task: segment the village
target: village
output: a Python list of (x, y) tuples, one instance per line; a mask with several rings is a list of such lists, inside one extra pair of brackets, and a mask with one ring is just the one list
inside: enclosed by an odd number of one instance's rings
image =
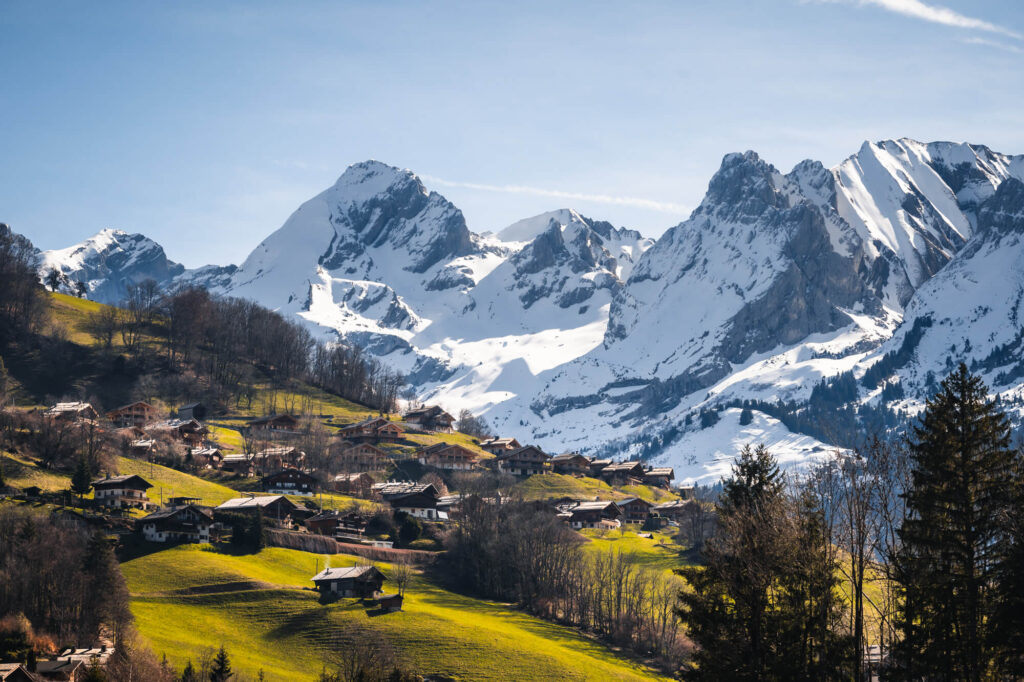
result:
[[(131, 473), (107, 470), (98, 478), (72, 475), (67, 489), (55, 490), (33, 485), (5, 490), (10, 502), (45, 506), (103, 531), (115, 547), (149, 552), (181, 544), (270, 545), (361, 557), (357, 566), (325, 567), (307, 578), (324, 603), (354, 600), (383, 615), (403, 610), (409, 562), (431, 560), (444, 549), (442, 538), (461, 523), (466, 506), (485, 504), (499, 510), (527, 498), (535, 509), (573, 531), (604, 534), (630, 532), (650, 539), (700, 533), (686, 544), (699, 545), (712, 530), (711, 514), (689, 486), (676, 486), (672, 468), (646, 466), (642, 462), (592, 458), (576, 453), (549, 454), (539, 447), (499, 436), (471, 437), (457, 431), (457, 419), (437, 405), (418, 406), (399, 414), (378, 414), (347, 422), (333, 415), (272, 414), (267, 416), (213, 415), (201, 401), (168, 408), (158, 401), (136, 401), (103, 413), (85, 401), (59, 402), (25, 418), (75, 439), (90, 438), (116, 444), (122, 464), (132, 463)], [(88, 642), (77, 648), (94, 654), (62, 652), (51, 660), (33, 660), (34, 679), (75, 680), (93, 663), (104, 663), (114, 642)], [(176, 470), (189, 478), (214, 481), (237, 493), (230, 499), (212, 499), (147, 479), (147, 469)], [(10, 663), (0, 679), (17, 679), (17, 664)], [(391, 562), (395, 571), (381, 570), (371, 558)]]

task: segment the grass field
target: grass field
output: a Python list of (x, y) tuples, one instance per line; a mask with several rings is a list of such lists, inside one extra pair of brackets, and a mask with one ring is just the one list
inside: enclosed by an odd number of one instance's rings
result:
[(586, 477), (576, 477), (557, 474), (546, 474), (538, 476), (532, 476), (515, 485), (514, 490), (528, 500), (567, 497), (578, 499), (592, 499), (596, 498), (616, 500), (634, 496), (653, 502), (664, 502), (680, 498), (664, 490), (647, 486), (629, 486), (621, 489), (617, 489), (598, 479)]
[(168, 497), (199, 497), (203, 505), (216, 506), (227, 500), (238, 496), (238, 492), (226, 486), (166, 467), (124, 457), (117, 457), (118, 474), (135, 474), (142, 477), (154, 486), (147, 492), (151, 500), (158, 503), (162, 497), (165, 501)]
[(2, 464), (4, 479), (7, 484), (16, 488), (24, 488), (32, 486), (37, 486), (45, 491), (61, 491), (70, 488), (70, 476), (40, 468), (33, 461), (8, 453), (2, 453)]
[(125, 562), (122, 567), (130, 588), (137, 627), (159, 656), (164, 654), (179, 668), (206, 648), (225, 645), (237, 670), (253, 677), (262, 668), (268, 680), (313, 680), (357, 632), (390, 642), (405, 665), (422, 674), (441, 674), (462, 680), (666, 680), (650, 670), (616, 656), (612, 651), (572, 630), (527, 616), (505, 605), (474, 599), (446, 591), (420, 576), (408, 587), (404, 612), (372, 617), (354, 599), (321, 605), (308, 580), (320, 567), (352, 565), (357, 559), (345, 555), (323, 556), (271, 547), (253, 555), (233, 555), (202, 546), (186, 546), (157, 552)]
[(589, 552), (618, 552), (628, 555), (631, 563), (650, 568), (671, 572), (687, 563), (680, 555), (682, 547), (674, 544), (668, 535), (655, 532), (652, 538), (644, 538), (632, 530), (604, 532), (586, 529), (580, 532), (590, 540), (585, 546)]

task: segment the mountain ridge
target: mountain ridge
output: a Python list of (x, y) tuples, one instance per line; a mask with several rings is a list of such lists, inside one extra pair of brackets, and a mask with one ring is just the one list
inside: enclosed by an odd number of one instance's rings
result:
[[(869, 143), (831, 169), (807, 159), (784, 174), (752, 151), (727, 154), (694, 213), (655, 240), (563, 208), (520, 221), (491, 236), (471, 232), (460, 210), (409, 172), (373, 160), (350, 166), (331, 187), (303, 204), (237, 268), (209, 266), (163, 278), (173, 286), (194, 282), (220, 294), (249, 298), (302, 319), (319, 334), (362, 345), (408, 376), (419, 398), (482, 413), (501, 432), (551, 448), (647, 457), (677, 465), (691, 480), (714, 476), (720, 451), (706, 453), (700, 425), (739, 402), (808, 404), (814, 386), (848, 373), (862, 376), (917, 327), (922, 351), (887, 377), (884, 385), (900, 383), (907, 396), (882, 400), (878, 388), (861, 390), (847, 408), (915, 411), (927, 395), (927, 372), (936, 373), (944, 362), (932, 344), (942, 324), (925, 329), (914, 320), (941, 317), (941, 289), (961, 286), (951, 274), (968, 272), (988, 283), (963, 295), (987, 296), (999, 271), (981, 265), (986, 258), (1015, 273), (1024, 269), (1014, 256), (1024, 193), (1024, 155), (1008, 156), (979, 145), (945, 142), (922, 143), (907, 138)], [(757, 422), (775, 440), (792, 444), (782, 459), (799, 464), (832, 446), (816, 439), (778, 437), (780, 426), (766, 413)], [(43, 255), (74, 277), (73, 248)], [(991, 338), (1012, 346), (1014, 336), (991, 330), (970, 347), (991, 350)], [(1009, 315), (1015, 303), (1008, 298), (998, 309)], [(1017, 385), (997, 384), (1008, 398)], [(1018, 362), (1020, 342), (1006, 353)]]

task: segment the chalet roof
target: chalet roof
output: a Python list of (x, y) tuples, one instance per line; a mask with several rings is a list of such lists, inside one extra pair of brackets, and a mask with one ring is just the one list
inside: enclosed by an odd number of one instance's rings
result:
[(568, 462), (579, 458), (591, 463), (590, 459), (578, 453), (564, 453), (562, 454), (553, 455), (551, 458), (552, 463), (561, 462)]
[(605, 467), (612, 464), (614, 462), (610, 459), (594, 459), (590, 461), (592, 466), (598, 466)]
[(144, 401), (137, 401), (118, 407), (111, 411), (107, 414), (112, 414), (116, 413), (138, 406), (142, 406), (148, 409), (152, 410), (156, 409), (151, 405)]
[(674, 469), (671, 467), (654, 467), (656, 468), (651, 468), (645, 471), (645, 476), (652, 476), (667, 477), (673, 480), (674, 476)]
[(383, 573), (373, 566), (351, 566), (353, 567), (333, 568), (326, 568), (311, 579), (314, 582), (348, 579), (365, 580), (378, 576), (383, 579), (386, 579)]
[(334, 476), (333, 480), (336, 482), (355, 482), (365, 477), (369, 477), (369, 474), (365, 472), (358, 472), (354, 473), (340, 473)]
[(36, 672), (42, 675), (51, 675), (59, 673), (64, 677), (68, 677), (85, 664), (81, 659), (59, 659), (57, 660), (41, 660), (36, 662)]
[(656, 511), (665, 511), (681, 509), (691, 503), (688, 501), (675, 500), (668, 502), (654, 505), (653, 509)]
[(612, 507), (616, 507), (618, 506), (616, 502), (611, 500), (598, 500), (594, 501), (582, 501), (574, 503), (570, 505), (563, 505), (569, 511), (603, 510)]
[(508, 446), (515, 443), (515, 447), (522, 447), (515, 438), (505, 438), (493, 437), (482, 441), (481, 440), (480, 446)]
[(129, 486), (137, 486), (146, 489), (154, 487), (138, 475), (119, 475), (121, 476), (109, 477), (96, 480), (91, 483), (94, 488), (107, 488), (114, 487), (121, 488)]
[(419, 455), (428, 455), (454, 449), (458, 451), (466, 453), (469, 456), (476, 457), (477, 453), (461, 445), (453, 443), (439, 442), (423, 448), (416, 453)]
[(433, 404), (433, 406), (428, 406), (407, 412), (403, 417), (405, 419), (419, 419), (424, 418), (450, 420), (455, 422), (455, 418), (440, 407)]
[(533, 445), (527, 445), (513, 450), (502, 453), (496, 456), (499, 460), (516, 459), (526, 454), (530, 451), (534, 451), (546, 459), (550, 459), (550, 456), (538, 447)]
[(184, 427), (194, 430), (205, 430), (206, 428), (199, 421), (191, 418), (187, 419), (173, 418), (149, 425), (147, 428), (156, 430), (169, 429), (180, 429)]
[(208, 508), (193, 504), (185, 504), (162, 509), (152, 513), (140, 519), (141, 522), (154, 521), (173, 518), (178, 514), (183, 511), (190, 508), (196, 512), (212, 520), (213, 516), (212, 511)]
[(437, 505), (440, 506), (451, 507), (449, 506), (457, 505), (461, 501), (461, 496), (457, 494), (451, 494), (437, 497)]
[(618, 506), (624, 506), (630, 504), (640, 504), (649, 508), (655, 506), (650, 502), (639, 497), (629, 497), (617, 501)]
[(379, 483), (373, 484), (372, 488), (375, 492), (379, 492), (383, 497), (402, 496), (411, 494), (432, 492), (435, 497), (439, 494), (433, 484), (425, 483), (403, 482), (388, 481), (384, 483)]
[(295, 505), (282, 495), (272, 495), (268, 496), (259, 496), (235, 498), (228, 500), (215, 508), (224, 511), (251, 509), (258, 507), (266, 507), (280, 501), (297, 509)]
[(93, 409), (91, 404), (87, 402), (59, 402), (47, 410), (45, 414), (75, 414), (87, 410)]
[(15, 672), (20, 670), (23, 674), (18, 677), (18, 679), (32, 679), (26, 668), (21, 663), (0, 663), (0, 680), (6, 680), (14, 674)]
[(209, 447), (207, 448), (192, 448), (189, 452), (194, 456), (212, 456), (221, 453), (220, 448)]
[(195, 408), (203, 405), (203, 403), (198, 401), (183, 405), (178, 408), (180, 410), (194, 409)]
[(629, 473), (635, 470), (639, 467), (640, 471), (642, 471), (642, 464), (637, 461), (629, 461), (625, 462), (621, 462), (609, 464), (604, 468), (602, 473)]
[(226, 464), (244, 462), (250, 461), (249, 455), (243, 454), (228, 454), (223, 457), (223, 463)]
[(314, 476), (308, 473), (292, 467), (288, 467), (266, 474), (261, 478), (265, 481), (269, 479), (275, 479), (283, 475), (292, 476), (298, 476), (313, 480), (317, 480)]

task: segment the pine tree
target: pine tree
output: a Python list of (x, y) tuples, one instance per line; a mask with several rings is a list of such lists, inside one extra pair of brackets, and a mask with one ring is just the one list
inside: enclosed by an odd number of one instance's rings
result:
[(229, 658), (222, 644), (214, 659), (209, 675), (210, 682), (226, 682), (231, 679), (233, 673), (231, 667)]
[(96, 659), (93, 659), (87, 669), (84, 675), (81, 679), (81, 682), (106, 682), (107, 679), (106, 675)]
[(71, 478), (71, 490), (79, 496), (80, 506), (83, 506), (83, 497), (92, 489), (92, 477), (87, 463), (84, 457), (80, 457), (75, 470)]
[(773, 457), (761, 445), (755, 450), (745, 446), (733, 468), (732, 476), (726, 483), (718, 504), (719, 532), (706, 544), (706, 568), (688, 567), (679, 571), (693, 589), (681, 592), (679, 614), (697, 648), (693, 657), (694, 665), (684, 677), (691, 680), (759, 680), (769, 666), (766, 646), (769, 612), (770, 587), (777, 569), (777, 545), (769, 529), (774, 523), (782, 497), (781, 474)]
[(183, 670), (180, 678), (180, 682), (199, 682), (199, 676), (192, 664), (191, 660), (189, 660)]
[(1009, 448), (1011, 430), (1007, 419), (988, 399), (987, 387), (962, 364), (942, 384), (939, 392), (929, 401), (911, 442), (912, 484), (906, 496), (908, 516), (900, 531), (904, 551), (900, 556), (903, 598), (903, 640), (896, 661), (910, 679), (963, 680), (970, 682), (993, 679), (1000, 643), (993, 618), (999, 598), (998, 583), (1001, 562), (1012, 553), (1007, 521), (1014, 503), (1014, 476), (1019, 470), (1019, 455)]

